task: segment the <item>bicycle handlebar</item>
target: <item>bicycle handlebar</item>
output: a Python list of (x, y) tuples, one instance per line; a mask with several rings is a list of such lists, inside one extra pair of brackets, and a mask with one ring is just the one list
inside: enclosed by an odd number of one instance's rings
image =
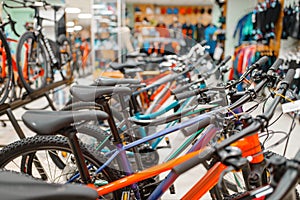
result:
[(0, 26), (4, 29), (5, 26), (9, 24), (11, 27), (11, 29), (13, 32), (17, 37), (21, 37), (20, 36), (17, 32), (15, 28), (15, 24), (18, 23), (12, 19), (10, 14), (9, 14), (5, 8), (6, 6), (7, 8), (7, 3), (6, 5), (3, 1), (2, 3), (3, 11), (6, 13), (8, 20), (9, 21), (4, 23)]
[(270, 76), (271, 74), (272, 73), (278, 70), (279, 66), (283, 63), (283, 60), (281, 59), (276, 59), (276, 60), (273, 64), (269, 69), (268, 72)]
[(293, 75), (295, 74), (295, 70), (291, 69), (290, 69), (287, 74), (286, 78), (281, 82), (277, 91), (277, 94), (273, 102), (269, 108), (263, 115), (259, 115), (256, 119), (254, 119), (253, 123), (243, 130), (237, 134), (236, 134), (220, 143), (216, 145), (216, 149), (220, 150), (224, 148), (234, 142), (242, 138), (258, 131), (262, 126), (264, 121), (269, 121), (272, 117), (278, 104), (279, 104), (282, 97), (285, 93), (289, 87), (293, 79)]
[(295, 72), (295, 70), (294, 69), (290, 69), (287, 73), (283, 81), (282, 82), (287, 84), (290, 85), (294, 78)]
[[(245, 78), (255, 69), (262, 66), (263, 65), (268, 61), (268, 57), (266, 56), (264, 56), (255, 63), (249, 67), (249, 69), (236, 81), (228, 86), (227, 86), (223, 88), (217, 88), (215, 89), (220, 89), (224, 90), (234, 86), (241, 82)], [(206, 92), (207, 90), (200, 89), (196, 89), (196, 90), (184, 92), (185, 93), (176, 94), (176, 99), (179, 100), (185, 99), (192, 96), (195, 96), (202, 93), (202, 92)], [(226, 60), (227, 62), (231, 59), (227, 57)], [(211, 89), (213, 89), (212, 87)]]
[[(292, 76), (296, 72), (292, 69), (290, 69), (284, 81), (281, 82), (278, 91), (279, 96), (276, 96), (273, 102), (273, 104), (268, 110), (265, 115), (261, 115), (259, 116), (255, 119), (253, 121), (249, 126), (238, 133), (224, 140), (220, 143), (217, 144), (213, 147), (205, 150), (197, 156), (192, 159), (177, 166), (172, 169), (172, 171), (179, 175), (184, 172), (201, 163), (205, 160), (209, 158), (214, 154), (228, 146), (233, 143), (247, 136), (257, 132), (262, 126), (262, 125), (266, 119), (268, 122), (271, 118), (275, 110), (281, 99), (281, 95), (284, 95), (288, 87), (292, 80), (291, 78)], [(299, 155), (297, 155), (300, 161), (300, 152)], [(281, 199), (279, 198), (269, 198), (272, 199)], [(267, 113), (272, 113), (271, 115)], [(289, 173), (287, 176), (290, 175)]]
[(262, 57), (252, 65), (249, 68), (240, 78), (240, 79), (236, 81), (237, 82), (233, 84), (236, 85), (246, 78), (254, 69), (261, 67), (268, 62), (269, 58), (266, 56), (264, 56)]

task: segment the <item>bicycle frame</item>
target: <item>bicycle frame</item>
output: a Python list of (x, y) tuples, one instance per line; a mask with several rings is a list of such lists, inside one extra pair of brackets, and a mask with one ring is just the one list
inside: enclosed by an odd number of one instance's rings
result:
[[(161, 137), (176, 131), (194, 124), (203, 120), (208, 120), (207, 116), (209, 116), (207, 114), (203, 114), (193, 118), (187, 121), (168, 128), (153, 134), (140, 139), (133, 142), (127, 145), (124, 145), (120, 144), (117, 149), (111, 151), (107, 153), (106, 154), (107, 158), (109, 155), (109, 159), (99, 168), (97, 170), (95, 173), (99, 173), (106, 167), (118, 156), (122, 153), (125, 153), (126, 151), (142, 144)], [(77, 174), (76, 175), (69, 179), (68, 183), (72, 182), (81, 175)], [(123, 164), (128, 165), (130, 165), (129, 161), (126, 159)], [(206, 137), (208, 137), (207, 134)]]
[[(167, 162), (150, 168), (132, 175), (123, 178), (98, 188), (93, 187), (95, 186), (89, 186), (97, 190), (99, 196), (101, 196), (120, 189), (127, 186), (140, 181), (156, 176), (163, 172), (170, 170), (179, 165), (189, 160), (203, 152), (207, 148), (200, 148), (202, 149), (192, 152), (185, 155)], [(217, 162), (196, 184), (182, 199), (187, 199), (185, 200), (194, 199), (198, 199), (200, 198), (217, 184), (221, 174), (227, 167), (219, 162)], [(256, 135), (246, 137), (241, 141), (237, 141), (234, 145), (242, 149), (243, 157), (252, 156), (262, 151), (258, 148), (254, 151), (248, 151), (253, 147), (251, 146), (244, 147), (246, 141), (249, 143), (254, 142), (259, 145), (258, 134), (254, 134)], [(207, 133), (209, 129), (213, 132), (217, 132), (211, 127), (206, 129)], [(168, 188), (168, 185), (164, 185), (163, 189), (165, 192)], [(153, 199), (160, 197), (155, 195), (157, 194), (153, 194)]]

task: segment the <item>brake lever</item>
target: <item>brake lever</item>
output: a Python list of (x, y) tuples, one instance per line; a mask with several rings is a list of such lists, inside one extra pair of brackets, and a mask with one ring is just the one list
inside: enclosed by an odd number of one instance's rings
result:
[(243, 167), (249, 163), (248, 159), (242, 157), (242, 153), (240, 149), (236, 147), (230, 146), (229, 146), (217, 152), (217, 153), (220, 158), (221, 162), (227, 166), (228, 166), (220, 175), (217, 186), (221, 191), (222, 189), (222, 180), (225, 175), (230, 172), (234, 170), (239, 170)]

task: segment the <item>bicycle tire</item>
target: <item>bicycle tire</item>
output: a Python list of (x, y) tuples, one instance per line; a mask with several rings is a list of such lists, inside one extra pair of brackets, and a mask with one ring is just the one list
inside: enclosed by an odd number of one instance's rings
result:
[[(48, 72), (50, 69), (50, 62), (48, 54), (46, 49), (41, 40), (36, 36), (35, 36), (33, 32), (25, 32), (20, 38), (17, 46), (16, 57), (16, 61), (18, 69), (18, 73), (21, 81), (26, 90), (30, 93), (34, 91), (38, 90), (44, 87), (47, 83), (48, 76)], [(28, 67), (26, 71), (28, 77), (24, 77), (23, 71), (25, 71), (24, 67), (26, 67), (26, 59), (30, 59), (28, 63), (27, 61)], [(28, 54), (31, 55), (23, 55), (23, 53), (26, 53), (26, 44), (30, 44), (31, 48)], [(41, 59), (44, 59), (41, 64), (37, 59)], [(36, 72), (38, 77), (37, 79), (35, 76)], [(32, 61), (36, 58), (36, 62)], [(37, 54), (38, 51), (42, 54)], [(33, 47), (36, 48), (37, 49), (33, 49)]]
[[(78, 136), (82, 142), (88, 145), (92, 148), (101, 152), (104, 148), (109, 149), (107, 150), (112, 150), (116, 148), (110, 139), (110, 135), (103, 130), (97, 126), (89, 124), (84, 124), (84, 125), (77, 127), (76, 128), (76, 129), (78, 133), (83, 133)], [(92, 143), (90, 142), (85, 142), (84, 138), (82, 138), (87, 136), (92, 137), (92, 139), (93, 139), (97, 140)], [(82, 137), (79, 136), (83, 135), (82, 136)], [(90, 138), (86, 139), (89, 140), (89, 139)], [(100, 147), (101, 144), (101, 149)]]
[(59, 50), (59, 56), (60, 70), (63, 71), (64, 79), (65, 77), (68, 81), (69, 80), (73, 77), (73, 61), (72, 57), (73, 53), (71, 41), (63, 34), (62, 34), (58, 36), (57, 42)]
[(2, 63), (2, 57), (0, 57), (1, 61), (0, 70), (1, 75), (0, 92), (0, 104), (3, 104), (7, 98), (9, 94), (9, 88), (11, 84), (12, 78), (12, 59), (10, 49), (5, 36), (1, 29), (0, 31), (0, 40), (1, 48), (4, 48), (4, 50), (6, 54), (6, 77), (2, 77), (2, 72), (3, 68)]
[[(76, 165), (72, 159), (71, 152), (70, 148), (68, 144), (68, 140), (64, 137), (58, 136), (34, 136), (19, 140), (3, 148), (0, 152), (0, 167), (6, 169), (16, 171), (16, 166), (20, 172), (28, 174), (36, 178), (41, 179), (41, 175), (36, 172), (42, 168), (36, 169), (33, 168), (36, 160), (35, 158), (42, 158), (42, 154), (37, 151), (45, 151), (46, 159), (48, 154), (57, 156), (60, 160), (61, 158), (62, 166), (55, 168), (54, 173), (52, 168), (50, 172), (44, 171), (47, 176), (47, 183), (51, 179), (53, 184), (55, 181), (59, 182), (61, 177), (63, 177), (63, 182), (67, 181), (70, 177), (77, 173), (77, 166), (75, 170)], [(81, 143), (80, 146), (81, 150), (88, 165), (88, 162), (97, 168), (90, 169), (92, 176), (94, 171), (94, 170), (101, 166), (105, 161), (105, 157), (98, 151), (94, 151)], [(107, 167), (100, 173), (93, 177), (103, 183), (104, 181), (111, 182), (118, 179), (120, 177), (119, 172), (111, 167)], [(47, 164), (50, 169), (49, 158), (47, 161), (39, 159), (38, 161), (40, 165), (44, 168)], [(60, 178), (57, 178), (53, 179), (51, 172), (56, 174), (56, 170), (60, 170), (58, 169), (62, 168), (62, 172), (60, 174)], [(108, 194), (114, 197), (109, 198), (105, 197), (105, 199), (117, 199), (120, 191), (117, 191), (112, 194)], [(58, 152), (65, 152), (69, 154), (66, 160), (64, 156), (59, 156)], [(74, 182), (81, 183), (81, 179), (78, 179)], [(62, 174), (65, 169), (67, 173)], [(7, 169), (11, 166), (14, 169)], [(17, 167), (17, 162), (21, 164)], [(51, 168), (57, 164), (52, 164)], [(19, 162), (15, 159), (19, 158)]]

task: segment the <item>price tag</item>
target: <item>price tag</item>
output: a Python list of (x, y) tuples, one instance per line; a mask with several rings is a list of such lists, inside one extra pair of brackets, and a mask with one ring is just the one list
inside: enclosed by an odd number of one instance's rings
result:
[(293, 112), (296, 111), (300, 110), (300, 100), (298, 100), (296, 101), (282, 104), (282, 109), (283, 113)]

